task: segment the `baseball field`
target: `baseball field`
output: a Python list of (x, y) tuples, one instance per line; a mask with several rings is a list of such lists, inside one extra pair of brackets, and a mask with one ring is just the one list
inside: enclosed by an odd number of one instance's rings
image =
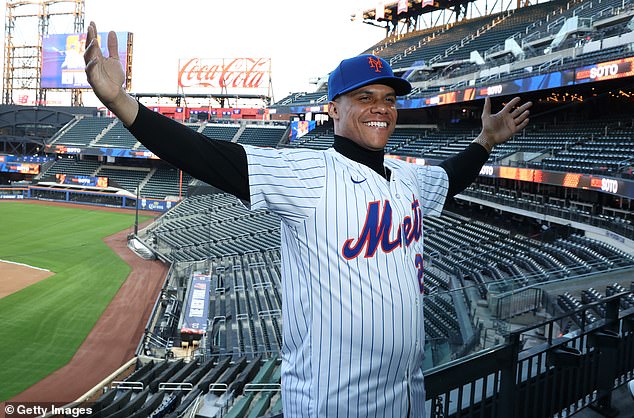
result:
[(64, 365), (71, 359), (128, 275), (130, 268), (103, 242), (103, 238), (125, 229), (132, 230), (135, 214), (106, 212), (90, 207), (80, 209), (19, 202), (0, 202), (0, 259), (48, 270), (53, 274), (33, 283), (25, 279), (25, 287), (16, 282), (16, 291), (0, 298), (0, 401), (9, 399)]

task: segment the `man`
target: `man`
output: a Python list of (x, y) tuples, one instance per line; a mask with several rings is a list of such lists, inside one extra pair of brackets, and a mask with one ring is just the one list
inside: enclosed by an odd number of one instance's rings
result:
[(103, 57), (96, 41), (96, 26), (90, 23), (85, 57), (88, 80), (99, 98), (150, 151), (195, 176), (238, 197), (255, 209), (266, 208), (282, 217), (281, 238), (283, 304), (282, 393), (285, 417), (343, 416), (414, 417), (424, 416), (423, 357), (424, 353), (423, 300), (423, 256), (422, 217), (440, 214), (446, 198), (464, 189), (476, 177), (494, 145), (502, 143), (527, 125), (530, 102), (516, 108), (520, 98), (513, 99), (498, 113), (491, 116), (489, 99), (485, 101), (482, 132), (466, 150), (435, 167), (419, 166), (383, 157), (384, 148), (396, 125), (396, 97), (411, 92), (410, 83), (394, 76), (387, 62), (370, 54), (342, 61), (329, 77), (329, 116), (334, 120), (335, 142), (330, 150), (260, 148), (221, 141), (212, 141), (178, 123), (146, 109), (122, 90), (124, 75), (118, 59), (115, 33), (108, 35), (109, 58)]

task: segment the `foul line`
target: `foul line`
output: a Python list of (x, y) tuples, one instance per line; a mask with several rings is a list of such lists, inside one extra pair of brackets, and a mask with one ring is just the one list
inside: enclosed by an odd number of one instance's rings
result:
[(42, 268), (36, 267), (29, 265), (21, 263), (5, 260), (0, 259), (0, 262), (11, 264), (18, 265), (26, 267), (43, 271), (47, 272), (51, 272), (52, 271)]

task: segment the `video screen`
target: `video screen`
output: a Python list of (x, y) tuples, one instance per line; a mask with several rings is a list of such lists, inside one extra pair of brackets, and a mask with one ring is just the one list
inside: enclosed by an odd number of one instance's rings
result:
[[(57, 34), (44, 36), (42, 40), (42, 67), (41, 84), (42, 88), (90, 88), (86, 78), (84, 60), (83, 56), (86, 46), (86, 33), (75, 33), (73, 34)], [(125, 70), (126, 66), (128, 32), (117, 32), (119, 60)], [(108, 57), (107, 44), (107, 32), (98, 33), (98, 40), (103, 54)]]

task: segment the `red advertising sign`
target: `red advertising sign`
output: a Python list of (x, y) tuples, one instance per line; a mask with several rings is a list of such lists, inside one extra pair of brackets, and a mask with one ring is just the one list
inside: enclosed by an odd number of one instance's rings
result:
[(575, 79), (577, 83), (596, 81), (601, 81), (626, 77), (634, 76), (634, 56), (622, 59), (599, 63), (579, 68), (576, 70)]
[(178, 86), (182, 88), (196, 87), (213, 88), (225, 88), (229, 91), (245, 89), (267, 89), (269, 85), (271, 64), (271, 58), (234, 58), (208, 59), (196, 57), (192, 58), (179, 60)]

